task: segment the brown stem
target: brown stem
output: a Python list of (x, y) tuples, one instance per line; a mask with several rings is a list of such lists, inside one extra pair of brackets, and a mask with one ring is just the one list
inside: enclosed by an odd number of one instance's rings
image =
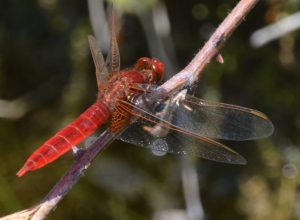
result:
[[(165, 93), (169, 94), (179, 90), (185, 86), (191, 85), (197, 81), (203, 73), (203, 70), (213, 57), (215, 57), (221, 47), (235, 29), (244, 19), (247, 14), (254, 6), (258, 0), (241, 0), (226, 18), (219, 26), (209, 40), (193, 59), (185, 68), (175, 75), (161, 86), (158, 88)], [(38, 211), (29, 214), (36, 220), (43, 219), (56, 207), (59, 202), (69, 191), (72, 187), (80, 178), (84, 172), (99, 153), (106, 148), (109, 143), (115, 138), (105, 131), (101, 136), (92, 146), (80, 155), (70, 169), (58, 182), (49, 193), (42, 201), (42, 202), (33, 208)]]
[(203, 73), (204, 69), (211, 59), (215, 57), (221, 47), (240, 23), (245, 19), (245, 17), (254, 6), (258, 0), (241, 0), (231, 12), (219, 26), (210, 38), (202, 48), (187, 66), (162, 85), (160, 89), (164, 90), (164, 92), (169, 93), (180, 90), (183, 86), (191, 85), (197, 81)]

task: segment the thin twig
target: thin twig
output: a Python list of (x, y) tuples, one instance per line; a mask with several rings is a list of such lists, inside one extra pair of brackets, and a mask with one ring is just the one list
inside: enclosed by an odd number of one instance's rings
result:
[(191, 85), (197, 81), (203, 73), (203, 70), (210, 61), (210, 60), (216, 56), (218, 52), (221, 47), (230, 36), (237, 27), (245, 18), (245, 17), (254, 6), (258, 0), (241, 0), (231, 12), (219, 26), (214, 33), (199, 52), (196, 55), (193, 59), (185, 68), (175, 75), (161, 86), (160, 89), (165, 91), (166, 93), (170, 93), (174, 91), (178, 91), (185, 86)]
[[(203, 72), (203, 70), (212, 58), (216, 56), (220, 48), (236, 28), (244, 19), (247, 14), (254, 6), (258, 0), (241, 0), (227, 17), (216, 30), (209, 40), (188, 65), (181, 71), (158, 88), (162, 95), (166, 93), (168, 94), (179, 90), (185, 86), (191, 85), (198, 80)], [(37, 220), (43, 219), (56, 207), (58, 203), (69, 191), (72, 187), (80, 178), (84, 172), (89, 166), (93, 160), (101, 151), (105, 149), (114, 138), (113, 136), (106, 132), (104, 132), (99, 139), (80, 155), (70, 169), (58, 182), (37, 207), (38, 207), (37, 211), (32, 215), (32, 219)]]

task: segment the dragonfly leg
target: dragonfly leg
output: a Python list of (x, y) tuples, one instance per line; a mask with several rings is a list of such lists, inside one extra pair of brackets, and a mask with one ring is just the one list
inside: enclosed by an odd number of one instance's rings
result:
[(80, 150), (77, 146), (73, 145), (75, 146), (72, 146), (72, 151), (74, 155), (77, 155)]
[(75, 157), (75, 161), (79, 160), (79, 159), (83, 154), (86, 150), (87, 149), (81, 149), (76, 146), (73, 146), (72, 149), (73, 154)]

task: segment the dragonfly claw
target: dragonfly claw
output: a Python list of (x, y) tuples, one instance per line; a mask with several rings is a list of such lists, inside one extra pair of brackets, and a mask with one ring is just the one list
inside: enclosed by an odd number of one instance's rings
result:
[(77, 155), (80, 150), (77, 146), (72, 146), (72, 151), (74, 155)]
[(73, 146), (72, 149), (72, 151), (75, 157), (75, 160), (78, 160), (85, 151), (85, 149), (81, 149), (76, 146)]

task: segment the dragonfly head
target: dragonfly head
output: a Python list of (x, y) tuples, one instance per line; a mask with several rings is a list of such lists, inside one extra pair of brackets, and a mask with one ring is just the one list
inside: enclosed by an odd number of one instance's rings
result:
[(147, 71), (148, 76), (148, 82), (151, 83), (160, 82), (162, 79), (164, 71), (164, 64), (159, 60), (155, 58), (151, 58), (143, 57), (139, 59), (135, 65), (135, 68), (138, 70), (149, 70), (151, 71)]

